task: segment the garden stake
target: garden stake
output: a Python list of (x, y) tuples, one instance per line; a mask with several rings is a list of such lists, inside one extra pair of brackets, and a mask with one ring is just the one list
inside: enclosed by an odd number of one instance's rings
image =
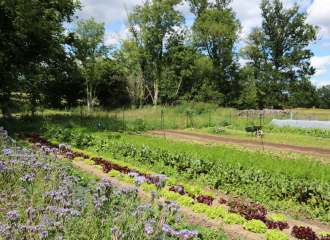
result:
[(210, 109), (209, 111), (209, 128), (210, 126)]
[(247, 112), (247, 123), (248, 121), (248, 110)]
[(82, 126), (82, 106), (81, 108), (81, 128)]
[(163, 110), (161, 110), (161, 130), (163, 126)]
[(125, 132), (125, 123), (124, 112), (126, 111), (123, 111), (123, 129)]
[[(261, 140), (262, 142), (262, 147), (264, 151), (263, 139), (263, 135), (261, 135), (261, 131), (260, 133)], [(262, 114), (260, 114), (260, 128), (261, 126)], [(262, 130), (258, 130), (260, 131)]]
[(230, 112), (230, 125), (231, 123), (231, 110)]

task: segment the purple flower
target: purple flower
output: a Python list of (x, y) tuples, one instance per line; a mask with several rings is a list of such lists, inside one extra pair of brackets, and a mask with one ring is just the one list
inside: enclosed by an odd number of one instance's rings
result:
[(145, 232), (148, 234), (152, 234), (154, 231), (153, 227), (148, 223), (145, 225)]
[(48, 231), (43, 231), (43, 232), (39, 234), (39, 238), (42, 239), (49, 237), (48, 236)]
[(19, 212), (16, 210), (12, 211), (8, 211), (7, 214), (7, 219), (11, 221), (16, 221), (20, 216)]
[(158, 194), (157, 191), (152, 190), (150, 191), (151, 195), (156, 196)]
[(170, 226), (165, 224), (163, 224), (163, 231), (167, 233), (171, 231), (172, 230)]

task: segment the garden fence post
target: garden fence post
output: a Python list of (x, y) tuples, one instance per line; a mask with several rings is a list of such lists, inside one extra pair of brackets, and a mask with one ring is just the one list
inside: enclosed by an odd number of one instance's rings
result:
[(82, 111), (82, 106), (81, 109), (81, 128), (82, 126), (82, 116), (83, 118)]
[(161, 110), (161, 129), (163, 129), (163, 110)]
[(186, 129), (188, 129), (188, 114), (189, 114), (187, 110), (187, 114), (186, 119), (187, 117), (186, 124)]
[(230, 112), (230, 125), (231, 123), (231, 110)]
[(246, 118), (248, 124), (249, 122), (249, 110), (247, 110), (246, 113)]
[(123, 129), (125, 132), (125, 123), (124, 112), (126, 111), (123, 111)]
[(210, 126), (210, 109), (209, 111), (209, 128)]

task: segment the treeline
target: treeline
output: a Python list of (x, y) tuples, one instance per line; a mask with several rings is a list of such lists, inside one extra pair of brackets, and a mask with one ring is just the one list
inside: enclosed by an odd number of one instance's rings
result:
[[(251, 30), (245, 41), (245, 46), (238, 50), (235, 44), (239, 43), (242, 27), (233, 9), (229, 7), (231, 0), (216, 0), (214, 4), (207, 0), (186, 0), (195, 18), (191, 28), (186, 27), (184, 15), (175, 8), (183, 0), (147, 0), (127, 11), (127, 28), (130, 34), (124, 38), (117, 37), (121, 47), (106, 46), (104, 23), (96, 23), (94, 18), (79, 21), (76, 27), (71, 31), (64, 30), (62, 22), (71, 22), (76, 10), (81, 8), (79, 1), (44, 1), (12, 0), (0, 4), (0, 106), (3, 114), (9, 114), (17, 109), (25, 108), (34, 113), (37, 108), (56, 108), (75, 107), (81, 104), (87, 104), (89, 109), (99, 105), (109, 108), (128, 106), (142, 107), (147, 104), (156, 106), (160, 104), (175, 105), (188, 101), (209, 102), (224, 106), (240, 108), (260, 108), (315, 107), (330, 108), (330, 86), (317, 89), (309, 81), (316, 71), (310, 64), (310, 58), (314, 55), (308, 46), (316, 42), (319, 27), (306, 23), (307, 12), (300, 12), (297, 3), (290, 8), (284, 8), (280, 0), (262, 0), (260, 6), (262, 14), (262, 26)], [(245, 65), (239, 64), (239, 59), (245, 59)]]

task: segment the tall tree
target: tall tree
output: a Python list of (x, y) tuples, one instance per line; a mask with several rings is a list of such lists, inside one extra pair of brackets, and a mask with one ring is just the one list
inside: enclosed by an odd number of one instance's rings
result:
[(247, 43), (247, 46), (242, 49), (241, 54), (244, 58), (250, 60), (249, 63), (258, 78), (257, 87), (262, 94), (260, 94), (259, 107), (284, 107), (288, 100), (287, 93), (290, 95), (295, 85), (299, 85), (303, 82), (309, 81), (310, 77), (315, 73), (315, 69), (310, 65), (310, 59), (313, 55), (311, 50), (306, 48), (317, 41), (317, 34), (319, 27), (306, 23), (307, 16), (307, 12), (299, 12), (299, 6), (295, 3), (292, 8), (287, 9), (283, 7), (283, 3), (279, 0), (269, 1), (271, 0), (263, 0), (260, 5), (262, 12), (262, 27), (250, 32)]
[[(236, 80), (235, 76), (238, 69), (238, 65), (234, 45), (238, 40), (241, 29), (241, 25), (239, 21), (235, 16), (235, 12), (230, 8), (228, 6), (231, 1), (227, 0), (216, 0), (214, 4), (209, 3), (207, 8), (203, 7), (204, 11), (199, 10), (197, 19), (196, 20), (192, 27), (194, 34), (194, 38), (197, 48), (207, 53), (209, 58), (212, 60), (214, 67), (214, 85), (217, 91), (230, 98), (231, 87)], [(202, 2), (200, 5), (204, 6), (202, 1), (193, 1), (196, 2)], [(195, 11), (192, 7), (190, 11)], [(230, 99), (226, 100), (230, 102)]]
[(81, 20), (77, 23), (77, 27), (73, 29), (76, 36), (71, 49), (77, 59), (80, 61), (82, 73), (85, 79), (86, 85), (87, 101), (88, 109), (90, 112), (93, 108), (95, 103), (97, 92), (97, 88), (100, 82), (101, 78), (100, 70), (102, 59), (107, 57), (107, 56), (111, 47), (105, 46), (105, 32), (104, 23), (96, 23), (93, 17), (88, 20)]
[[(132, 12), (128, 14), (128, 28), (134, 38), (140, 53), (140, 64), (142, 72), (143, 84), (148, 84), (146, 74), (146, 66), (148, 66), (149, 78), (152, 82), (153, 88), (153, 94), (152, 99), (154, 107), (157, 106), (159, 91), (159, 85), (162, 78), (164, 50), (167, 36), (171, 35), (175, 31), (175, 27), (179, 27), (184, 22), (184, 18), (180, 12), (174, 9), (176, 6), (182, 2), (182, 0), (146, 0), (142, 5), (138, 5), (133, 8)], [(151, 92), (149, 88), (146, 89)]]
[(43, 0), (12, 0), (10, 1), (1, 1), (0, 4), (0, 93), (0, 106), (3, 114), (10, 114), (10, 96), (13, 91), (17, 91), (17, 87), (21, 87), (23, 83), (19, 81), (19, 77), (25, 74), (29, 74), (36, 69), (35, 67), (40, 63), (48, 59), (51, 52), (61, 44), (61, 40), (64, 30), (62, 22), (71, 22), (74, 14), (75, 10), (81, 8), (79, 0), (71, 0), (63, 1), (57, 0), (53, 1)]

